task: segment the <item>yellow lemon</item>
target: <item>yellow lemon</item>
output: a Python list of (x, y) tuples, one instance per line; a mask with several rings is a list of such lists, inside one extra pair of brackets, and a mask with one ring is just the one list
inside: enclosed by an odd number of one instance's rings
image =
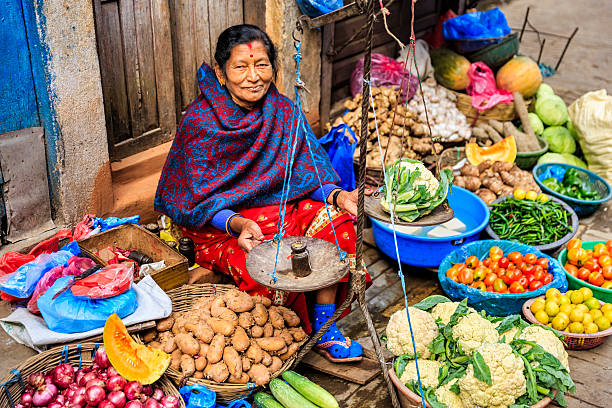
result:
[(541, 202), (545, 202), (549, 200), (549, 197), (545, 194), (541, 193), (537, 195), (537, 201)]
[(531, 190), (527, 192), (525, 196), (525, 199), (529, 200), (534, 201), (537, 199), (538, 195), (538, 193), (534, 191)]
[(595, 298), (593, 297), (589, 297), (591, 298), (586, 299), (583, 304), (588, 307), (589, 310), (598, 309), (600, 309), (601, 306), (599, 301)]
[(570, 297), (571, 299), (571, 296), (574, 291), (575, 290), (569, 290), (563, 295), (567, 295), (569, 299)]
[(555, 316), (559, 311), (559, 305), (553, 300), (548, 300), (545, 305), (545, 313), (549, 316)]
[(536, 300), (531, 304), (530, 309), (533, 314), (534, 314), (541, 310), (544, 310), (545, 304), (545, 303), (544, 299), (540, 299), (542, 298)]
[(543, 310), (541, 310), (535, 314), (535, 317), (538, 321), (539, 322), (543, 324), (547, 324), (549, 321), (549, 317), (545, 311)]
[(595, 322), (593, 316), (589, 313), (585, 313), (582, 322), (586, 329), (587, 324)]
[(575, 310), (572, 310), (569, 316), (570, 321), (575, 322), (582, 322), (584, 318), (585, 314), (582, 310), (577, 309), (573, 309)]
[(577, 304), (579, 305), (575, 305), (575, 309), (583, 310), (586, 314), (587, 313), (589, 312), (589, 308), (584, 304)]
[(570, 333), (583, 333), (584, 331), (584, 326), (579, 322), (573, 322), (569, 324), (568, 328)]
[(563, 313), (569, 316), (569, 315), (573, 309), (571, 305), (569, 304), (562, 304), (560, 307), (560, 313)]
[(612, 311), (605, 311), (607, 312), (603, 313), (603, 316), (611, 322), (612, 322)]
[(555, 330), (564, 331), (567, 326), (569, 322), (569, 320), (568, 320), (560, 314), (559, 314), (553, 318), (552, 322), (552, 326)]
[(604, 313), (608, 311), (612, 311), (612, 304), (608, 303), (605, 303), (605, 304), (601, 306), (601, 311)]
[(595, 319), (599, 317), (603, 316), (603, 314), (601, 310), (593, 309), (588, 312), (590, 313), (594, 320)]
[(584, 300), (584, 296), (582, 292), (578, 291), (575, 291), (571, 294), (570, 299), (573, 304), (581, 304)]
[(593, 333), (595, 333), (599, 331), (598, 326), (594, 323), (593, 322), (586, 324), (584, 327), (584, 332), (588, 334)]
[(525, 198), (526, 194), (526, 192), (522, 189), (518, 188), (514, 190), (513, 194), (514, 198), (518, 200), (522, 200)]
[(565, 294), (564, 294), (559, 297), (559, 301), (560, 305), (569, 304), (571, 303), (570, 297)]
[(598, 327), (600, 331), (607, 330), (609, 327), (610, 329), (610, 320), (603, 316), (602, 316), (595, 319), (594, 322)]
[(591, 289), (587, 287), (583, 287), (578, 290), (581, 292), (582, 292), (584, 301), (585, 301), (593, 297), (593, 293)]
[(560, 291), (556, 288), (551, 288), (546, 291), (546, 299), (551, 299), (560, 297), (561, 295)]

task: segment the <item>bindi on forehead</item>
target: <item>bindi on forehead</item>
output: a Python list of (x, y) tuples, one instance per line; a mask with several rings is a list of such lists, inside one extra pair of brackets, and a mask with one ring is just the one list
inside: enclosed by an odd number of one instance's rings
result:
[[(252, 52), (252, 43), (249, 42), (247, 45), (250, 51)], [(250, 58), (253, 58), (253, 54), (250, 54)]]

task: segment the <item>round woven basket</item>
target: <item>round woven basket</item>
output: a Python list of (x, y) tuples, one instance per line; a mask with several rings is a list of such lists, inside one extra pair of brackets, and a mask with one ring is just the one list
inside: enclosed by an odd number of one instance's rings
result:
[[(514, 103), (500, 103), (489, 109), (479, 112), (472, 105), (471, 96), (464, 93), (455, 91), (447, 88), (447, 90), (451, 92), (457, 96), (457, 100), (456, 104), (458, 109), (465, 115), (469, 123), (475, 122), (475, 124), (485, 122), (491, 119), (502, 121), (510, 121), (516, 119), (516, 113)], [(531, 99), (525, 101), (527, 108), (531, 103)]]
[[(612, 335), (612, 327), (604, 331), (589, 334), (579, 333), (573, 333), (558, 331), (557, 332), (564, 336), (563, 341), (567, 349), (574, 350), (584, 350), (596, 347), (602, 344), (608, 336)], [(522, 309), (523, 314), (528, 321), (535, 324), (540, 324), (532, 313), (530, 309), (531, 304), (536, 300), (540, 298), (544, 298), (546, 296), (539, 296), (525, 302)], [(600, 302), (603, 306), (604, 302), (600, 300)]]
[[(205, 386), (216, 393), (218, 402), (227, 403), (235, 399), (247, 396), (253, 392), (256, 387), (254, 383), (240, 384), (220, 383), (204, 379), (199, 379), (192, 377), (185, 377), (179, 372), (169, 367), (165, 374), (180, 388), (185, 385), (200, 384)], [(196, 285), (184, 285), (166, 292), (172, 301), (173, 312), (189, 311), (195, 301), (203, 297), (226, 293), (230, 289), (237, 288), (233, 285), (219, 284), (198, 284)], [(291, 367), (295, 360), (297, 353), (285, 361), (281, 368), (270, 376), (271, 379), (277, 377), (283, 372)], [(302, 344), (306, 342), (305, 339)]]
[[(99, 345), (98, 343), (82, 343), (56, 347), (29, 358), (10, 371), (11, 373), (4, 378), (1, 384), (4, 391), (0, 391), (0, 407), (11, 407), (18, 403), (23, 392), (24, 388), (24, 383), (27, 379), (29, 375), (36, 372), (47, 371), (62, 363), (66, 362), (78, 367), (91, 365), (93, 360), (93, 356)], [(163, 390), (165, 394), (175, 396), (179, 398), (179, 407), (185, 408), (185, 405), (177, 389), (167, 376), (165, 374), (154, 384)]]

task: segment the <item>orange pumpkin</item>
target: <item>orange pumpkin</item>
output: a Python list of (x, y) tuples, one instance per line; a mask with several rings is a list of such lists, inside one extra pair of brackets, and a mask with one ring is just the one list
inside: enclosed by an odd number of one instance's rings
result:
[(138, 381), (145, 385), (150, 384), (158, 380), (169, 366), (172, 357), (160, 350), (151, 347), (136, 343), (129, 334), (125, 326), (117, 314), (113, 314), (107, 320), (104, 327), (103, 338), (104, 346), (109, 360), (118, 373), (129, 381)]
[(496, 79), (497, 87), (512, 92), (520, 92), (523, 97), (527, 98), (536, 94), (538, 88), (542, 82), (542, 76), (537, 63), (530, 58), (525, 56), (516, 56), (502, 66), (497, 73)]
[(514, 162), (516, 157), (517, 149), (514, 136), (510, 136), (497, 143), (489, 147), (481, 147), (474, 143), (467, 143), (465, 149), (466, 157), (471, 164), (476, 166), (486, 160), (490, 160), (493, 162), (497, 161)]

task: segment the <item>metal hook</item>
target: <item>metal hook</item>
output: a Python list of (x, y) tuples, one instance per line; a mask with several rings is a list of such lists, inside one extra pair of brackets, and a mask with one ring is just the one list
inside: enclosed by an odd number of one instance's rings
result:
[[(296, 26), (293, 32), (292, 33), (292, 37), (294, 41), (296, 44), (301, 42), (301, 38), (303, 37), (304, 30), (301, 22), (301, 18), (296, 19)], [(297, 35), (298, 31), (300, 35), (299, 39)]]

